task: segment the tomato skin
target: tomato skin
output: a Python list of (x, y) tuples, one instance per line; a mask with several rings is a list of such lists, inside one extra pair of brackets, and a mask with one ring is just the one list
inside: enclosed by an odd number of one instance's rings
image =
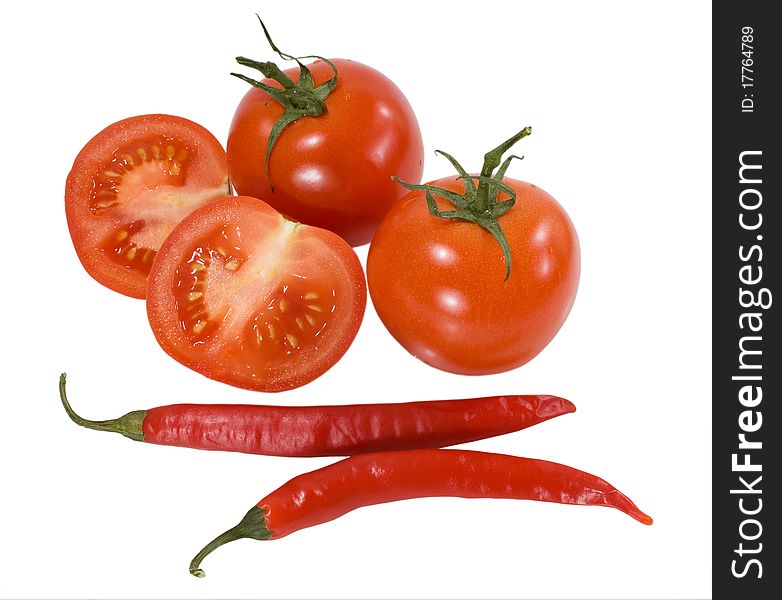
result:
[[(132, 186), (154, 196), (156, 187), (163, 193), (170, 193), (174, 201), (182, 202), (182, 198), (173, 196), (183, 189), (190, 194), (181, 207), (168, 212), (177, 217), (175, 221), (158, 225), (161, 230), (155, 237), (157, 246), (178, 220), (189, 210), (214, 198), (223, 196), (229, 192), (227, 159), (225, 151), (218, 140), (201, 125), (180, 117), (162, 114), (151, 114), (127, 118), (108, 126), (92, 138), (78, 154), (66, 180), (65, 207), (69, 230), (79, 259), (87, 272), (101, 284), (127, 296), (142, 299), (146, 296), (146, 272), (113, 261), (100, 247), (107, 236), (128, 225), (128, 215), (110, 211), (95, 211), (93, 194), (96, 186), (96, 174), (114, 167), (110, 164), (111, 157), (123, 152), (132, 154), (138, 168), (142, 164), (136, 152), (144, 140), (157, 139), (177, 140), (187, 147), (188, 159), (175, 185), (166, 186), (154, 184), (145, 189), (142, 181), (136, 181)], [(139, 212), (134, 218), (144, 219), (144, 212)], [(147, 149), (147, 161), (153, 160)]]
[[(150, 273), (148, 282), (147, 313), (154, 335), (165, 352), (184, 365), (210, 378), (246, 389), (269, 392), (288, 390), (312, 381), (334, 365), (350, 346), (362, 321), (366, 300), (366, 284), (360, 262), (350, 246), (333, 232), (291, 222), (260, 199), (241, 196), (229, 196), (212, 202), (193, 212), (175, 227), (161, 247)], [(188, 321), (187, 303), (191, 289), (181, 267), (195, 264), (192, 259), (214, 238), (214, 232), (222, 228), (241, 232), (236, 238), (244, 248), (243, 262), (247, 267), (231, 265), (233, 258), (220, 263), (220, 245), (208, 249), (214, 261), (198, 272), (216, 271), (215, 275), (192, 288), (205, 305), (194, 308), (212, 327), (204, 327), (202, 336), (193, 334), (193, 320)], [(307, 300), (305, 304), (317, 304), (317, 312), (299, 313), (287, 317), (287, 324), (279, 319), (292, 312), (290, 298), (286, 310), (281, 304), (275, 290), (292, 288), (298, 285), (304, 289), (333, 290), (333, 307), (322, 303), (327, 294), (319, 293), (319, 300)], [(265, 323), (272, 306), (276, 307), (274, 339), (262, 347), (254, 335), (253, 322)], [(310, 336), (307, 344), (298, 345), (307, 335), (308, 325), (316, 325), (320, 332)], [(286, 334), (293, 336), (293, 348), (285, 345)]]
[[(326, 100), (327, 111), (316, 117), (304, 117), (284, 128), (270, 155), (269, 172), (274, 192), (267, 181), (265, 167), (266, 141), (273, 125), (283, 113), (283, 108), (264, 91), (252, 87), (239, 104), (230, 127), (227, 148), (231, 181), (238, 194), (260, 198), (295, 220), (334, 231), (355, 247), (367, 243), (383, 216), (404, 193), (404, 189), (391, 180), (392, 174), (414, 183), (420, 182), (423, 168), (423, 147), (418, 123), (410, 105), (400, 90), (387, 78), (376, 70), (355, 61), (334, 59), (338, 74), (338, 84)], [(323, 60), (308, 65), (317, 86), (334, 74)], [(284, 72), (298, 82), (298, 67)], [(278, 86), (276, 82), (266, 79), (265, 83)]]
[[(455, 373), (477, 375), (503, 372), (523, 365), (534, 357), (549, 343), (566, 319), (574, 301), (580, 274), (580, 253), (577, 235), (570, 219), (557, 201), (540, 188), (526, 182), (505, 178), (504, 182), (517, 192), (516, 206), (498, 219), (511, 247), (512, 266), (509, 278), (505, 281), (505, 262), (498, 242), (486, 231), (471, 223), (434, 217), (428, 211), (424, 192), (412, 191), (392, 208), (378, 229), (369, 250), (367, 272), (370, 295), (379, 317), (396, 340), (412, 354), (436, 368)], [(462, 193), (464, 184), (449, 177), (433, 182), (437, 186)], [(435, 196), (440, 210), (448, 210), (454, 207)]]

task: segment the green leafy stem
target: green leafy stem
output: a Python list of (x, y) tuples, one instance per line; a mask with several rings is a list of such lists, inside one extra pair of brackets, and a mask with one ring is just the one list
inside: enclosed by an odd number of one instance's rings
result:
[[(296, 57), (282, 51), (274, 44), (267, 29), (260, 16), (256, 15), (263, 29), (266, 39), (273, 50), (284, 60), (295, 60), (300, 69), (298, 82), (295, 82), (274, 63), (258, 61), (244, 57), (237, 57), (236, 61), (241, 65), (260, 71), (265, 78), (273, 80), (280, 84), (281, 88), (238, 73), (230, 74), (267, 93), (285, 109), (283, 115), (275, 122), (268, 138), (265, 157), (265, 172), (270, 188), (274, 191), (269, 172), (269, 164), (271, 153), (281, 133), (287, 126), (303, 117), (316, 117), (327, 110), (325, 100), (336, 87), (338, 73), (334, 64), (323, 56), (313, 55)], [(301, 60), (310, 58), (319, 59), (326, 63), (333, 71), (333, 76), (319, 86), (315, 86), (311, 71)]]
[[(446, 158), (456, 170), (464, 183), (464, 193), (459, 193), (429, 184), (411, 184), (396, 177), (392, 178), (408, 189), (425, 192), (429, 212), (436, 217), (447, 219), (458, 219), (474, 223), (483, 228), (493, 236), (501, 247), (506, 263), (505, 281), (510, 276), (512, 261), (511, 251), (506, 237), (497, 219), (514, 207), (516, 202), (516, 191), (502, 181), (513, 159), (524, 158), (512, 154), (503, 161), (503, 154), (521, 139), (531, 134), (531, 127), (528, 126), (486, 154), (480, 175), (470, 175), (453, 156), (437, 149), (436, 153)], [(443, 198), (452, 204), (455, 209), (449, 210), (440, 210), (435, 200), (435, 195)], [(509, 198), (499, 201), (499, 192), (506, 194)]]

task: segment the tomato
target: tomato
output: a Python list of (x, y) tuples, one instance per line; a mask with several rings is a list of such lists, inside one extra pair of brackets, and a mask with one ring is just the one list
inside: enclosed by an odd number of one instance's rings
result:
[(303, 385), (325, 372), (344, 354), (358, 331), (366, 303), (366, 285), (360, 262), (350, 246), (334, 233), (288, 220), (261, 200), (240, 196), (220, 199), (197, 209), (178, 224), (161, 246), (149, 276), (147, 310), (152, 330), (161, 347), (180, 363), (218, 381), (251, 390), (280, 391)]
[(132, 117), (110, 125), (90, 140), (78, 154), (66, 182), (65, 205), (69, 230), (79, 259), (89, 274), (100, 283), (120, 293), (137, 298), (145, 298), (146, 279), (158, 248), (176, 223), (195, 208), (229, 193), (226, 152), (212, 134), (196, 123), (176, 116), (156, 114)]
[[(272, 128), (284, 112), (284, 108), (262, 89), (251, 88), (239, 104), (230, 127), (227, 147), (230, 177), (237, 193), (261, 198), (285, 214), (299, 221), (334, 231), (354, 246), (367, 243), (383, 216), (404, 193), (404, 189), (391, 180), (392, 174), (410, 181), (420, 182), (423, 166), (423, 149), (420, 131), (415, 115), (403, 94), (390, 80), (376, 70), (355, 61), (336, 59), (331, 61), (338, 72), (336, 87), (325, 99), (326, 111), (317, 116), (304, 116), (284, 128), (270, 152), (268, 179), (265, 166), (267, 143)], [(327, 62), (318, 61), (308, 65), (316, 85), (320, 85), (334, 75)], [(284, 71), (294, 82), (299, 82), (299, 69)], [(282, 87), (276, 82), (265, 78), (262, 83)]]
[[(580, 253), (577, 235), (571, 220), (554, 198), (535, 185), (512, 179), (501, 179), (516, 195), (515, 206), (496, 219), (508, 243), (512, 263), (510, 271), (499, 242), (487, 229), (465, 220), (439, 218), (429, 212), (424, 186), (409, 192), (387, 215), (379, 227), (369, 249), (367, 275), (371, 298), (381, 320), (396, 340), (411, 353), (425, 362), (445, 371), (474, 375), (496, 373), (516, 368), (532, 359), (547, 345), (563, 324), (574, 302), (580, 271)], [(465, 193), (464, 179), (448, 177), (429, 184), (448, 191)], [(432, 195), (438, 211), (444, 212), (453, 208), (442, 196)]]

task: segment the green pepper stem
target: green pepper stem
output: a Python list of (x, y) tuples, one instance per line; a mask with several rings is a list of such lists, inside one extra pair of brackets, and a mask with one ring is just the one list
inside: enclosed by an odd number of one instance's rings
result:
[(235, 526), (219, 535), (205, 546), (198, 553), (192, 560), (189, 567), (189, 572), (193, 575), (200, 578), (205, 577), (205, 572), (199, 567), (204, 558), (220, 546), (239, 539), (248, 538), (258, 540), (271, 540), (272, 535), (267, 526), (263, 509), (258, 506), (255, 506), (249, 510), (241, 521)]
[(59, 381), (59, 392), (62, 403), (69, 417), (78, 425), (94, 430), (118, 433), (136, 441), (144, 441), (143, 426), (142, 428), (143, 421), (147, 414), (145, 410), (132, 411), (118, 418), (114, 419), (99, 421), (94, 421), (85, 419), (76, 413), (69, 404), (66, 393), (66, 373), (61, 373)]

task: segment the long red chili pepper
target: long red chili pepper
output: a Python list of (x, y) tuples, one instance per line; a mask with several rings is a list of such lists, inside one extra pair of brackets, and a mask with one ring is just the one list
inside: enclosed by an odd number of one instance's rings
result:
[(65, 390), (65, 373), (60, 376), (60, 396), (66, 411), (74, 422), (88, 428), (119, 433), (136, 441), (209, 450), (219, 450), (289, 457), (343, 456), (377, 451), (450, 446), (517, 431), (563, 414), (574, 412), (576, 407), (566, 399), (547, 395), (504, 396), (457, 400), (355, 405), (291, 407), (248, 405), (220, 405), (178, 404), (131, 412), (119, 418), (105, 421), (89, 421), (77, 415), (69, 405)]
[(606, 506), (616, 508), (646, 525), (652, 524), (652, 518), (644, 513), (627, 497), (603, 479), (567, 466), (547, 461), (490, 453), (460, 450), (419, 449), (415, 450), (373, 453), (350, 457), (331, 465), (296, 477), (264, 498), (248, 512), (239, 524), (214, 539), (195, 556), (190, 565), (190, 573), (199, 577), (206, 575), (199, 567), (204, 557), (223, 544), (242, 538), (265, 540), (277, 539), (304, 528), (331, 521), (359, 507), (413, 498), (447, 496), (467, 498), (489, 498), (522, 499), (569, 504)]

